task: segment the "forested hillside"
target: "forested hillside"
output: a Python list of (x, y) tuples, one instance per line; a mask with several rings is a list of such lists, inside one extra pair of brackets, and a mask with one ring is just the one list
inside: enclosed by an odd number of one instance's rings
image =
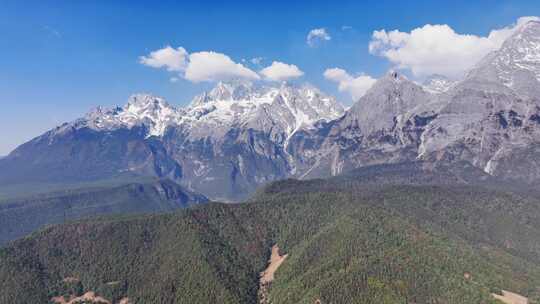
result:
[(72, 296), (91, 291), (115, 303), (127, 297), (131, 303), (257, 303), (259, 273), (266, 267), (272, 245), (279, 244), (281, 253), (289, 255), (276, 273), (268, 295), (269, 303), (497, 303), (492, 294), (508, 290), (527, 296), (531, 303), (540, 303), (540, 207), (538, 200), (523, 195), (464, 185), (389, 185), (369, 186), (351, 176), (341, 178), (348, 188), (333, 187), (331, 181), (283, 181), (263, 189), (252, 202), (232, 205), (215, 203), (182, 210), (171, 214), (87, 220), (49, 227), (0, 250), (0, 303), (46, 303), (56, 296)]
[(110, 184), (105, 182), (91, 186), (81, 184), (80, 188), (69, 188), (46, 193), (40, 193), (25, 195), (20, 191), (16, 197), (0, 199), (0, 246), (11, 240), (19, 238), (32, 232), (47, 224), (56, 224), (86, 217), (110, 214), (123, 214), (150, 213), (170, 211), (195, 204), (204, 203), (209, 200), (205, 197), (187, 190), (173, 182), (168, 180), (147, 179), (139, 181), (132, 181), (121, 184)]

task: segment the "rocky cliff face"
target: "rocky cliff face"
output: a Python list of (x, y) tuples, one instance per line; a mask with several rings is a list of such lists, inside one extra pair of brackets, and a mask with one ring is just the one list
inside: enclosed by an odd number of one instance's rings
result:
[(396, 72), (392, 71), (377, 81), (371, 89), (351, 107), (343, 117), (307, 134), (302, 138), (295, 138), (296, 142), (303, 148), (297, 148), (297, 158), (302, 160), (306, 166), (300, 176), (304, 178), (328, 174), (337, 175), (345, 170), (373, 164), (398, 162), (416, 159), (418, 147), (421, 143), (420, 138), (428, 124), (437, 117), (441, 105), (436, 95), (428, 92), (418, 85)]
[[(503, 45), (501, 49), (490, 54), (468, 73), (466, 78), (452, 88), (440, 99), (444, 106), (437, 117), (422, 136), (422, 141), (419, 151), (420, 157), (427, 159), (467, 160), (491, 174), (515, 178), (535, 179), (539, 177), (539, 168), (533, 155), (540, 138), (540, 126), (538, 118), (540, 107), (538, 96), (540, 91), (540, 23), (532, 20), (514, 33)], [(515, 155), (528, 156), (518, 161)], [(514, 169), (525, 165), (526, 171)]]

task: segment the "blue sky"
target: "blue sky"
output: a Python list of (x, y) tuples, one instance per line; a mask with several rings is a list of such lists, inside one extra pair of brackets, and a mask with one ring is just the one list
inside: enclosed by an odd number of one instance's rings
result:
[[(138, 92), (149, 92), (166, 98), (171, 104), (184, 105), (196, 94), (212, 86), (211, 82), (194, 83), (182, 78), (173, 84), (169, 78), (179, 76), (164, 69), (151, 68), (140, 63), (140, 57), (169, 45), (175, 48), (182, 47), (190, 53), (208, 51), (221, 53), (255, 71), (278, 61), (296, 66), (305, 74), (296, 81), (307, 81), (336, 96), (345, 103), (353, 102), (348, 91), (338, 91), (337, 83), (322, 76), (326, 69), (338, 67), (356, 77), (362, 72), (376, 79), (397, 63), (368, 51), (374, 30), (398, 30), (405, 33), (428, 24), (446, 24), (458, 33), (486, 36), (493, 30), (513, 24), (521, 16), (540, 16), (540, 1), (442, 1), (322, 1), (184, 1), (180, 3), (173, 1), (69, 1), (0, 1), (0, 110), (0, 128), (3, 132), (0, 141), (0, 155), (9, 153), (15, 146), (61, 123), (81, 116), (89, 109), (98, 105), (111, 106), (124, 104), (130, 94)], [(328, 41), (320, 41), (312, 47), (305, 42), (309, 30), (323, 27), (332, 38)], [(241, 62), (257, 57), (264, 57), (261, 66)], [(415, 74), (411, 68), (403, 68), (404, 73), (421, 79), (421, 73)]]

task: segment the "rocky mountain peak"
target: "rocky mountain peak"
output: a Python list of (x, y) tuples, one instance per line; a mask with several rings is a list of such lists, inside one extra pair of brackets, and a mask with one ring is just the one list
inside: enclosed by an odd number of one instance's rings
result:
[(533, 97), (538, 95), (540, 83), (540, 22), (532, 20), (524, 24), (515, 31), (510, 37), (505, 40), (500, 49), (490, 53), (475, 66), (468, 74), (466, 79), (485, 81), (501, 84), (515, 90), (519, 95), (527, 97)]
[(416, 107), (420, 105), (428, 104), (430, 100), (433, 96), (418, 85), (403, 75), (395, 71), (391, 71), (379, 79), (349, 110), (347, 114), (349, 121), (352, 120), (358, 124), (364, 134), (370, 134), (374, 132), (391, 129), (394, 125), (398, 116), (406, 114)]
[(513, 35), (514, 36), (520, 36), (520, 38), (523, 38), (528, 39), (534, 37), (538, 38), (540, 34), (540, 21), (536, 20), (531, 20), (520, 26)]
[(162, 114), (164, 112), (174, 112), (175, 108), (167, 103), (163, 98), (154, 96), (149, 94), (135, 94), (130, 96), (126, 105), (123, 109), (125, 111), (140, 115), (153, 116)]
[(253, 83), (253, 82), (241, 80), (232, 80), (228, 81), (224, 81), (218, 82), (214, 88), (195, 97), (190, 106), (200, 106), (209, 103), (219, 101), (236, 101), (249, 100), (261, 96), (265, 91), (264, 87)]
[(456, 81), (454, 81), (450, 79), (445, 76), (437, 74), (435, 74), (426, 78), (422, 84), (422, 87), (427, 91), (431, 93), (437, 94), (447, 92), (450, 88), (456, 84)]
[(497, 63), (502, 64), (506, 63), (510, 67), (517, 69), (521, 69), (528, 70), (535, 74), (536, 78), (540, 80), (540, 22), (536, 21), (529, 21), (521, 27), (510, 37), (504, 42), (499, 52)]
[(379, 78), (375, 84), (373, 85), (371, 89), (366, 92), (366, 95), (372, 92), (380, 91), (381, 90), (396, 89), (400, 87), (403, 87), (412, 85), (417, 86), (414, 82), (410, 80), (404, 75), (394, 70), (389, 70), (383, 77)]
[(391, 69), (392, 70), (387, 71), (384, 76), (379, 79), (380, 82), (399, 83), (403, 81), (408, 81), (407, 77), (404, 75), (395, 70)]
[(208, 95), (215, 100), (236, 100), (249, 99), (250, 95), (254, 92), (254, 84), (250, 82), (237, 80), (235, 81), (223, 82), (219, 82), (214, 89), (211, 90)]
[(259, 111), (260, 106), (273, 107), (276, 111), (270, 115), (278, 115), (282, 112), (280, 108), (290, 108), (287, 112), (295, 112), (301, 108), (312, 108), (311, 111), (320, 115), (310, 115), (315, 119), (319, 118), (328, 119), (332, 119), (343, 113), (343, 107), (333, 98), (323, 93), (312, 85), (306, 84), (301, 85), (285, 82), (277, 84), (264, 84), (248, 82), (234, 81), (236, 82), (220, 82), (211, 90), (196, 97), (188, 108), (188, 111), (195, 111), (203, 114), (200, 118), (224, 119), (228, 117), (243, 120), (248, 120)]
[(363, 112), (365, 112), (367, 106), (371, 105), (371, 103), (377, 104), (393, 104), (397, 105), (402, 103), (404, 101), (411, 101), (408, 95), (417, 93), (423, 91), (421, 87), (403, 75), (395, 71), (392, 70), (376, 81), (374, 85), (355, 103), (351, 109), (359, 110), (364, 108)]
[(163, 98), (154, 96), (149, 94), (133, 94), (128, 100), (124, 107), (106, 108), (99, 106), (87, 113), (84, 118), (78, 119), (65, 126), (68, 127), (74, 127), (75, 129), (84, 128), (90, 128), (99, 131), (109, 131), (121, 128), (131, 128), (135, 126), (145, 126), (147, 131), (147, 136), (161, 136), (169, 125), (178, 123), (182, 118), (184, 111), (168, 104)]

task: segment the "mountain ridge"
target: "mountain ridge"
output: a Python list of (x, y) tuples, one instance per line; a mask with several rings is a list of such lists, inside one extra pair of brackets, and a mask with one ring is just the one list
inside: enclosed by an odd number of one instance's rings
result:
[(117, 215), (127, 215), (170, 212), (178, 209), (210, 202), (207, 198), (199, 194), (193, 193), (183, 188), (170, 180), (149, 180), (145, 181), (127, 181), (121, 184), (109, 184), (105, 182), (100, 185), (74, 187), (46, 193), (20, 195), (16, 197), (0, 199), (0, 245), (4, 246), (8, 242), (27, 235), (48, 225), (64, 223), (84, 218)]
[(247, 198), (258, 186), (282, 178), (314, 178), (336, 175), (352, 169), (371, 165), (421, 160), (434, 163), (466, 161), (494, 176), (531, 183), (540, 180), (540, 164), (533, 159), (540, 154), (540, 90), (540, 83), (536, 75), (540, 75), (540, 23), (532, 21), (526, 23), (505, 41), (500, 49), (488, 54), (460, 81), (445, 80), (435, 75), (423, 86), (392, 70), (381, 78), (347, 111), (334, 99), (312, 86), (286, 83), (271, 85), (241, 81), (217, 84), (215, 88), (194, 98), (191, 104), (184, 108), (173, 107), (160, 98), (147, 95), (133, 95), (125, 107), (106, 110), (99, 108), (83, 118), (56, 128), (19, 147), (0, 162), (0, 182), (14, 182), (23, 177), (45, 179), (55, 172), (53, 178), (79, 178), (76, 172), (89, 171), (88, 178), (101, 178), (124, 174), (153, 176), (172, 179), (193, 191), (200, 192), (214, 199), (237, 201)]

